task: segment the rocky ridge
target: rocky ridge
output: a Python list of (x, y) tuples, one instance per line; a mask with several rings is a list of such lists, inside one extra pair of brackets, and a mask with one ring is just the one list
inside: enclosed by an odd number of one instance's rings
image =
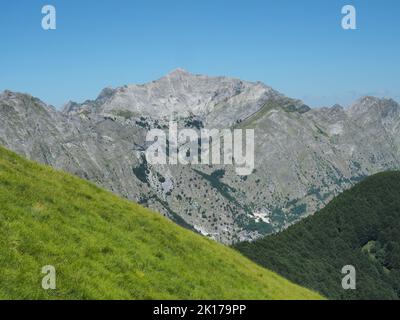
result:
[[(400, 106), (395, 100), (363, 97), (347, 109), (337, 105), (330, 108), (311, 109), (299, 100), (289, 98), (260, 82), (254, 83), (223, 77), (212, 78), (179, 69), (158, 80), (147, 84), (104, 89), (96, 100), (80, 103), (70, 102), (60, 111), (29, 95), (5, 91), (0, 96), (0, 144), (29, 158), (78, 175), (122, 196), (155, 209), (178, 223), (224, 243), (255, 239), (263, 235), (280, 230), (323, 207), (336, 195), (367, 176), (384, 170), (400, 169)], [(143, 156), (148, 144), (145, 140), (148, 130), (152, 128), (167, 130), (170, 119), (176, 120), (181, 128), (202, 129), (250, 128), (255, 130), (255, 169), (250, 176), (238, 176), (232, 166), (176, 165), (150, 165)]]

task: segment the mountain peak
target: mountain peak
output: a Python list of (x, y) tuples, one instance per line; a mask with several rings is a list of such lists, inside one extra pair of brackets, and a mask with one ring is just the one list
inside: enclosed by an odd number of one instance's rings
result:
[(331, 109), (336, 110), (343, 110), (344, 108), (342, 105), (338, 104), (334, 104), (331, 108)]
[(56, 108), (43, 102), (43, 101), (36, 97), (26, 93), (16, 92), (8, 90), (4, 90), (0, 95), (0, 101), (4, 104), (9, 106), (13, 106), (18, 112), (23, 112), (35, 110), (45, 110), (48, 112), (52, 112), (56, 111)]
[(192, 74), (186, 70), (182, 68), (176, 68), (167, 74), (167, 77), (176, 77), (187, 76), (191, 76)]
[(70, 100), (61, 108), (61, 112), (64, 113), (71, 113), (77, 111), (81, 108), (81, 105), (75, 102)]
[(372, 96), (364, 96), (359, 99), (358, 100), (356, 103), (367, 105), (369, 105), (377, 103), (384, 99), (382, 99)]
[(0, 93), (0, 97), (4, 99), (17, 98), (15, 97), (22, 96), (27, 96), (31, 97), (30, 95), (22, 93), (16, 92), (9, 90), (8, 91), (7, 89)]
[(105, 100), (111, 97), (115, 92), (115, 90), (110, 86), (106, 87), (100, 92), (100, 93), (97, 98), (97, 100)]
[(377, 112), (381, 112), (385, 115), (391, 112), (395, 112), (400, 110), (400, 107), (398, 103), (392, 99), (383, 98), (379, 98), (371, 96), (364, 96), (355, 102), (349, 109), (351, 114), (360, 114), (369, 113), (374, 110)]

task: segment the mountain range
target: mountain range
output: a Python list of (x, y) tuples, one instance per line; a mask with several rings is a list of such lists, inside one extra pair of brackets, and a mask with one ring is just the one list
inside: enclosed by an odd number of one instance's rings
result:
[[(347, 108), (338, 105), (312, 109), (299, 100), (287, 97), (261, 82), (248, 82), (237, 79), (197, 75), (178, 69), (158, 80), (142, 85), (129, 85), (117, 88), (105, 88), (95, 100), (89, 100), (82, 103), (68, 102), (61, 111), (29, 95), (7, 91), (0, 94), (0, 144), (28, 158), (68, 172), (90, 181), (119, 195), (157, 211), (179, 224), (218, 241), (228, 244), (246, 240), (254, 240), (282, 230), (321, 209), (334, 197), (369, 176), (383, 171), (400, 169), (400, 106), (395, 100), (370, 97), (363, 97)], [(147, 147), (146, 136), (149, 129), (156, 128), (167, 130), (171, 119), (177, 121), (179, 128), (192, 128), (198, 130), (202, 128), (217, 129), (251, 128), (255, 130), (255, 169), (250, 176), (238, 176), (232, 166), (212, 165), (151, 165), (143, 155)]]

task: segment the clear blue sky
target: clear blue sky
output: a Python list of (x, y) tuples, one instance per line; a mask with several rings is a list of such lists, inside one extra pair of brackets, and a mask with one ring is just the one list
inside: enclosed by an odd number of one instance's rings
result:
[[(305, 0), (301, 1), (287, 0), (140, 0), (43, 0), (2, 0), (0, 6), (0, 91), (7, 89), (30, 93), (55, 106), (60, 106), (69, 100), (81, 101), (90, 98), (95, 98), (103, 87), (145, 82), (157, 79), (173, 69), (181, 67), (195, 73), (231, 76), (253, 81), (261, 81), (290, 96), (302, 99), (311, 106), (330, 105), (337, 103), (347, 104), (363, 95), (389, 96), (400, 100), (400, 0)], [(44, 31), (41, 27), (41, 7), (46, 4), (53, 4), (57, 10), (57, 31)], [(353, 4), (357, 10), (357, 30), (347, 31), (341, 28), (341, 7), (346, 4)]]

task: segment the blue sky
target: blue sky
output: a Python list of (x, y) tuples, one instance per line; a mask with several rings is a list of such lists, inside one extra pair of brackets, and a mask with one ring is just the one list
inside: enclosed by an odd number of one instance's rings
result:
[[(96, 97), (103, 87), (146, 82), (159, 78), (178, 66), (194, 73), (231, 76), (253, 81), (261, 81), (289, 96), (302, 99), (312, 106), (331, 105), (335, 103), (349, 104), (360, 96), (367, 95), (387, 96), (400, 100), (400, 0), (298, 0), (212, 0), (46, 0), (14, 0), (0, 3), (0, 91), (7, 89), (29, 93), (59, 107), (69, 100), (81, 101)], [(45, 31), (41, 28), (41, 7), (47, 4), (53, 4), (57, 10), (57, 30)], [(341, 7), (347, 4), (353, 4), (357, 10), (357, 30), (342, 30), (341, 25)]]

